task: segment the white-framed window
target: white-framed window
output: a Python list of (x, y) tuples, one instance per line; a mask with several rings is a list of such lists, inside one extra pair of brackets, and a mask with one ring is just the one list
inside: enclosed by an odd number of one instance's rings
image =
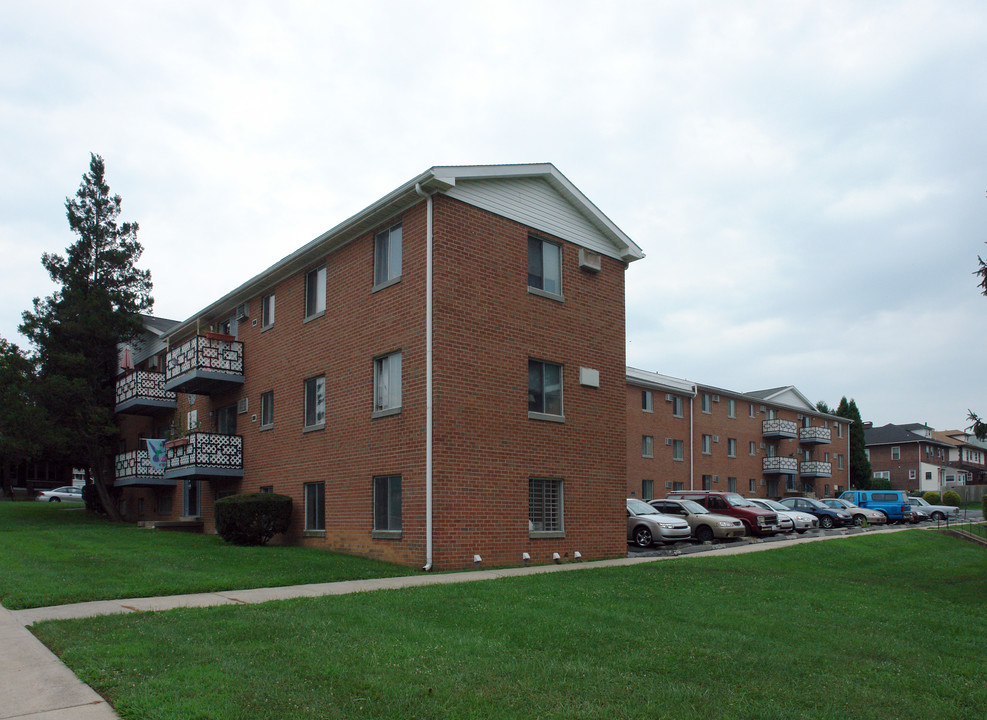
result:
[(375, 236), (375, 260), (374, 283), (375, 287), (389, 284), (398, 280), (402, 273), (402, 227), (399, 223), (379, 232)]
[(386, 533), (399, 533), (402, 529), (402, 508), (401, 475), (387, 475), (385, 476), (375, 476), (373, 480), (374, 506), (374, 531)]
[(870, 461), (871, 457), (869, 448), (865, 448), (864, 452), (867, 460)]
[(272, 390), (261, 394), (260, 428), (265, 429), (273, 426), (274, 418), (274, 394)]
[(272, 326), (275, 321), (275, 296), (273, 293), (267, 295), (262, 298), (261, 309), (261, 325), (262, 329)]
[(311, 270), (306, 274), (306, 288), (305, 319), (310, 319), (325, 313), (326, 305), (326, 266), (322, 266)]
[(729, 492), (737, 492), (737, 477), (728, 477), (728, 488), (727, 488)]
[(529, 478), (529, 534), (536, 535), (543, 533), (559, 534), (564, 532), (564, 517), (563, 506), (564, 496), (562, 479), (554, 478)]
[(824, 462), (829, 462), (830, 460), (830, 454), (829, 452), (825, 452), (824, 455)]
[(754, 457), (757, 453), (757, 446), (755, 441), (749, 441), (749, 455)]
[(672, 396), (672, 413), (674, 417), (683, 417), (683, 399), (678, 396)]
[(837, 427), (837, 434), (840, 439), (844, 436), (844, 427), (843, 423), (837, 423), (839, 422), (835, 423)]
[(323, 427), (325, 423), (325, 376), (318, 376), (305, 380), (304, 409), (304, 425), (305, 429)]
[(750, 479), (749, 480), (749, 493), (753, 494), (756, 493), (756, 479), (752, 478)]
[(642, 410), (645, 412), (653, 412), (653, 396), (652, 391), (648, 390), (642, 390)]
[(891, 460), (900, 460), (900, 446), (891, 446)]
[(844, 457), (841, 453), (837, 455), (838, 469), (843, 471), (844, 467)]
[(712, 454), (712, 435), (708, 434), (703, 434), (701, 440), (701, 452), (704, 454)]
[(677, 460), (681, 461), (684, 457), (684, 440), (673, 440), (673, 460)]
[(702, 490), (712, 490), (712, 475), (704, 474), (702, 477)]
[(711, 412), (711, 395), (708, 393), (702, 393), (701, 398), (701, 410), (703, 413), (710, 414)]
[(932, 473), (931, 471), (927, 471), (925, 475), (925, 479), (927, 480), (931, 480), (932, 478)]
[(642, 438), (642, 457), (649, 458), (654, 457), (654, 436), (644, 435)]
[(562, 266), (561, 262), (562, 250), (561, 245), (533, 236), (528, 237), (528, 288), (555, 297), (562, 297)]
[(728, 456), (731, 457), (736, 457), (737, 453), (737, 440), (733, 438), (728, 438), (727, 444)]
[(914, 469), (909, 469), (908, 474), (909, 481), (910, 480), (915, 480), (917, 476), (916, 470)]
[(756, 412), (755, 405), (754, 403), (749, 403), (749, 417), (753, 418), (756, 416)]
[(305, 531), (325, 531), (325, 482), (304, 483), (305, 519)]
[(728, 410), (727, 414), (729, 418), (736, 418), (736, 401), (733, 399), (728, 399)]
[(374, 359), (374, 413), (382, 413), (393, 414), (401, 409), (402, 401), (402, 353), (399, 351)]
[(643, 500), (648, 500), (653, 499), (654, 495), (653, 486), (653, 480), (644, 479), (642, 482), (642, 492), (641, 496)]
[(562, 384), (562, 366), (558, 364), (539, 360), (529, 359), (528, 364), (529, 383), (528, 392), (528, 403), (529, 417), (553, 416), (559, 418), (563, 417)]

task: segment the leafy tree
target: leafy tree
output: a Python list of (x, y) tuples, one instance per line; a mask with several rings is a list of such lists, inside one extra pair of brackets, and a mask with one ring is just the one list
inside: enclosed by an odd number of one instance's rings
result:
[(11, 465), (35, 460), (40, 454), (41, 443), (38, 428), (41, 424), (41, 411), (34, 401), (34, 373), (31, 363), (17, 346), (0, 337), (0, 492), (11, 499), (13, 494), (10, 472)]
[(134, 338), (142, 329), (141, 313), (152, 308), (150, 272), (135, 266), (144, 250), (137, 239), (138, 223), (119, 223), (121, 197), (110, 194), (102, 157), (92, 154), (89, 170), (84, 176), (75, 197), (65, 202), (68, 223), (77, 240), (67, 248), (66, 256), (44, 253), (42, 263), (59, 289), (45, 299), (34, 298), (34, 310), (24, 312), (20, 330), (35, 347), (41, 395), (49, 420), (54, 455), (87, 469), (105, 509), (116, 520), (119, 516), (109, 494), (113, 479), (112, 454), (116, 445), (117, 430), (113, 420), (118, 357), (116, 343)]
[[(968, 410), (968, 419), (972, 424), (968, 429), (972, 431), (977, 438), (982, 441), (987, 440), (987, 422), (971, 410)], [(979, 267), (973, 274), (980, 277), (978, 284), (982, 295), (987, 296), (987, 265), (982, 257), (978, 256)]]
[(863, 423), (858, 409), (854, 400), (848, 400), (844, 395), (835, 411), (830, 411), (825, 402), (820, 401), (816, 406), (822, 412), (826, 412), (847, 419), (851, 421), (849, 432), (849, 472), (851, 486), (857, 489), (872, 489), (872, 469), (865, 451), (865, 439)]

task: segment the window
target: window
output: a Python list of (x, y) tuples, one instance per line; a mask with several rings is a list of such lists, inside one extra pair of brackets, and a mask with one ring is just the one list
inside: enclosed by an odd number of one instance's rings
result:
[(263, 297), (262, 301), (261, 316), (261, 324), (262, 328), (267, 328), (274, 324), (275, 318), (275, 298), (274, 294), (270, 294)]
[(749, 455), (754, 457), (757, 453), (757, 446), (755, 441), (749, 441)]
[(374, 413), (391, 414), (400, 411), (402, 400), (402, 378), (401, 373), (402, 355), (399, 351), (374, 360)]
[(711, 397), (709, 393), (702, 393), (701, 400), (701, 408), (702, 412), (707, 414), (711, 413)]
[(684, 488), (684, 483), (680, 481), (677, 481), (673, 482), (673, 490), (676, 491), (682, 491)]
[(653, 480), (642, 480), (642, 499), (647, 500), (653, 499)]
[(402, 529), (401, 504), (401, 475), (389, 475), (374, 477), (374, 531), (381, 533), (399, 533)]
[(840, 439), (844, 436), (844, 427), (842, 423), (836, 423), (837, 429), (837, 434)]
[(653, 436), (642, 436), (642, 457), (650, 458), (654, 456), (654, 440)]
[(653, 396), (651, 390), (642, 390), (642, 410), (646, 412), (653, 412)]
[(326, 306), (326, 268), (323, 266), (308, 272), (306, 276), (306, 294), (305, 317), (307, 319), (313, 318), (325, 313)]
[(728, 477), (728, 492), (737, 492), (737, 477)]
[(260, 428), (265, 429), (273, 426), (273, 415), (274, 411), (273, 404), (273, 391), (269, 391), (261, 394)]
[(268, 485), (270, 486), (263, 486), (259, 488), (259, 493), (273, 494), (274, 490), (273, 486)]
[(871, 460), (870, 451), (871, 450), (867, 448), (866, 447), (864, 451), (866, 459), (869, 461)]
[(795, 475), (786, 475), (786, 492), (797, 492), (796, 479)]
[(375, 265), (374, 286), (381, 286), (392, 283), (398, 280), (402, 273), (402, 227), (400, 223), (376, 234), (375, 239)]
[(749, 403), (749, 417), (754, 418), (756, 415), (755, 405), (753, 403)]
[(844, 457), (842, 454), (838, 454), (837, 457), (838, 465), (838, 469), (843, 471), (844, 467)]
[(528, 237), (528, 284), (529, 290), (533, 289), (549, 295), (562, 297), (561, 281), (561, 246), (554, 243), (531, 236)]
[(325, 379), (323, 375), (305, 380), (304, 423), (305, 428), (314, 428), (323, 427), (325, 423)]
[(529, 415), (543, 416), (545, 415), (562, 417), (563, 413), (562, 398), (562, 366), (557, 364), (529, 359), (528, 365), (529, 373), (528, 405)]
[(737, 440), (733, 438), (728, 438), (727, 445), (728, 457), (736, 457), (737, 451)]
[(829, 452), (825, 452), (824, 455), (824, 462), (829, 462), (830, 460), (830, 454)]
[(749, 481), (749, 493), (753, 494), (756, 493), (756, 479), (752, 478)]
[(173, 505), (173, 499), (171, 495), (158, 495), (155, 499), (155, 510), (156, 514), (166, 516), (170, 515), (172, 513)]
[(563, 514), (563, 483), (561, 479), (531, 478), (529, 482), (529, 534), (548, 533), (554, 533), (558, 534), (564, 532)]
[(324, 482), (304, 483), (305, 513), (305, 531), (325, 531), (325, 486)]
[(673, 440), (673, 460), (683, 460), (684, 454), (684, 441), (680, 440)]
[(917, 476), (917, 471), (914, 469), (909, 469), (908, 474), (909, 481), (910, 480), (915, 480)]
[(682, 398), (677, 396), (672, 396), (672, 404), (673, 416), (678, 417), (683, 417), (683, 402)]
[(734, 399), (728, 399), (728, 414), (727, 412), (729, 418), (736, 418), (736, 403)]
[(891, 446), (891, 459), (896, 460), (900, 459), (900, 446)]
[(931, 471), (927, 471), (925, 477), (926, 480), (932, 480), (932, 473)]
[(188, 517), (198, 517), (200, 514), (200, 481), (187, 479), (183, 481), (183, 516)]
[(702, 475), (702, 490), (711, 490), (712, 480), (712, 475)]
[(712, 454), (712, 435), (707, 434), (703, 434), (701, 442), (702, 442), (702, 450), (701, 450), (703, 454)]

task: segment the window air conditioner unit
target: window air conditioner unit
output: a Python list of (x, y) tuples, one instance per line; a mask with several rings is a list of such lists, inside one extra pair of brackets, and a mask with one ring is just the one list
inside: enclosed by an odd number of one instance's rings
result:
[(712, 397), (712, 401), (715, 402), (720, 402), (720, 398), (718, 394), (713, 394)]
[(760, 443), (760, 449), (765, 449), (766, 447), (765, 443), (761, 442), (763, 443)]
[(241, 320), (249, 317), (249, 303), (244, 303), (237, 306), (236, 311), (236, 316), (238, 320)]
[(671, 489), (672, 487), (672, 482), (670, 481), (665, 481), (665, 488), (667, 489)]
[(766, 411), (766, 407), (763, 405), (760, 406), (760, 411), (761, 413), (765, 413)]
[(714, 435), (713, 438), (713, 442), (715, 443), (719, 443), (719, 437), (718, 435)]
[(248, 397), (244, 397), (238, 400), (238, 414), (244, 414), (248, 412)]
[(803, 415), (801, 414), (797, 414), (797, 420), (801, 420), (803, 419)]
[(668, 446), (672, 446), (673, 444), (673, 439), (671, 438), (665, 438), (665, 445)]
[(717, 475), (713, 475), (713, 483), (718, 483), (719, 481), (719, 476)]
[(670, 402), (673, 400), (673, 396), (670, 394), (666, 394), (665, 397), (666, 402)]

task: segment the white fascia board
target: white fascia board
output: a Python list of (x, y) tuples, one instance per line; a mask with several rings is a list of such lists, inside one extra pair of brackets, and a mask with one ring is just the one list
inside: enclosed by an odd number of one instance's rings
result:
[(690, 381), (626, 366), (626, 382), (631, 385), (667, 392), (672, 392), (693, 397), (697, 394), (696, 385)]

